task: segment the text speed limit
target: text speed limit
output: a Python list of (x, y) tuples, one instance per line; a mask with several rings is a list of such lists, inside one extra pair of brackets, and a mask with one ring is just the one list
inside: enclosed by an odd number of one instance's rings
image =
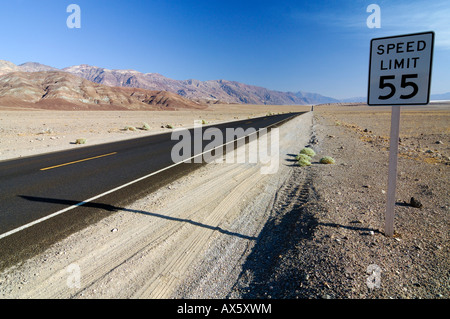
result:
[(391, 37), (373, 39), (371, 43), (369, 76), (368, 105), (421, 105), (429, 103), (429, 95), (431, 80), (431, 70), (434, 40), (434, 32), (421, 33)]

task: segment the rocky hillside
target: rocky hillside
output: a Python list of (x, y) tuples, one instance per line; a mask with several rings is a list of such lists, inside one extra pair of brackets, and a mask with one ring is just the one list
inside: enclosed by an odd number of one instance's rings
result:
[(21, 71), (19, 66), (16, 65), (11, 62), (2, 60), (0, 60), (0, 76), (11, 72)]
[(29, 72), (49, 71), (59, 71), (59, 69), (53, 67), (38, 63), (34, 62), (27, 62), (22, 64), (21, 64), (18, 66), (20, 71)]
[(16, 71), (0, 75), (0, 105), (7, 106), (27, 107), (53, 109), (81, 109), (104, 110), (115, 109), (119, 110), (168, 109), (173, 110), (183, 108), (204, 108), (208, 105), (189, 100), (171, 92), (161, 91), (156, 91), (134, 88), (112, 87), (92, 82), (77, 76), (61, 71), (49, 71), (27, 72)]

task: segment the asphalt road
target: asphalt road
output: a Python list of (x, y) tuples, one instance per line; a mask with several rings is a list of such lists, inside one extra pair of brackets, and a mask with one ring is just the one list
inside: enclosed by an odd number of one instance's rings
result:
[[(205, 163), (176, 163), (172, 160), (171, 151), (180, 141), (171, 139), (172, 132), (167, 133), (111, 143), (84, 147), (19, 159), (0, 162), (0, 269), (12, 263), (41, 251), (50, 244), (86, 226), (103, 218), (131, 202), (184, 175)], [(275, 126), (303, 113), (291, 113), (218, 124), (213, 126), (203, 125), (202, 131), (212, 127), (220, 130), (225, 138), (227, 128), (260, 129)], [(202, 148), (192, 146), (193, 153), (186, 154), (186, 158), (201, 153), (211, 141), (202, 141)], [(188, 131), (193, 137), (193, 128)]]

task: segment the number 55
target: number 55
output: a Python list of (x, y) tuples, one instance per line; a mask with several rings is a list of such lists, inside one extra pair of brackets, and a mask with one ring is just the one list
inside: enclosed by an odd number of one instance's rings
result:
[[(400, 95), (400, 99), (409, 99), (415, 96), (418, 92), (418, 88), (417, 84), (411, 81), (407, 81), (407, 79), (413, 78), (417, 78), (419, 74), (404, 74), (406, 75), (402, 75), (401, 82), (401, 88), (406, 88), (409, 86), (413, 88), (413, 90), (410, 94), (406, 95)], [(380, 79), (379, 88), (382, 89), (387, 88), (385, 87), (390, 88), (390, 90), (389, 94), (385, 95), (380, 95), (379, 98), (381, 100), (385, 100), (389, 99), (395, 95), (396, 91), (394, 84), (385, 82), (387, 80), (394, 80), (396, 76), (392, 75), (388, 75), (390, 76), (381, 76)]]

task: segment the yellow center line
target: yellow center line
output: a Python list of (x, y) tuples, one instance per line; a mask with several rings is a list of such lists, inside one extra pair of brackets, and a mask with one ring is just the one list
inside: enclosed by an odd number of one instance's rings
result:
[(117, 152), (112, 152), (114, 153), (110, 153), (98, 156), (93, 157), (80, 160), (75, 161), (62, 164), (45, 168), (39, 169), (42, 171), (51, 169), (60, 167), (77, 163), (90, 160), (95, 159), (112, 155), (117, 154)]

